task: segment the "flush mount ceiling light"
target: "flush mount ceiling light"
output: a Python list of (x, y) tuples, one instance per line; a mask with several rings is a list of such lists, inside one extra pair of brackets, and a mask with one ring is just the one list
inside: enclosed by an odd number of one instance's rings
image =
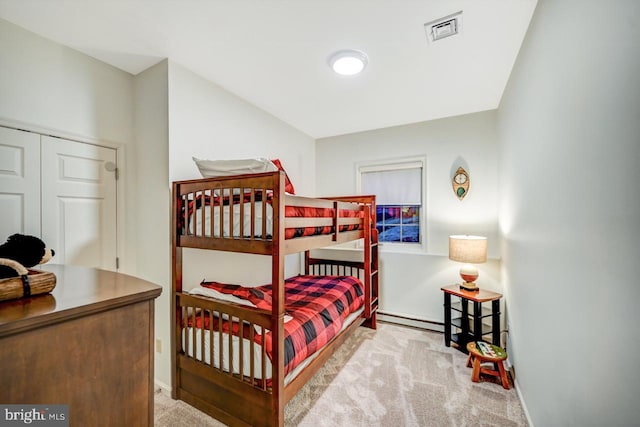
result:
[(364, 52), (356, 50), (343, 50), (336, 52), (330, 56), (328, 62), (331, 68), (338, 74), (345, 76), (352, 76), (358, 74), (364, 70), (368, 62), (368, 57)]

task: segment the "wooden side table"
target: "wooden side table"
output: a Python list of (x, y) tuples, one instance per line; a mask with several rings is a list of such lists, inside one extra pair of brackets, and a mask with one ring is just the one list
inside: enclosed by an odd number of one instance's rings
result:
[[(500, 304), (501, 294), (487, 290), (467, 291), (456, 284), (440, 288), (444, 293), (444, 313), (445, 323), (444, 328), (445, 344), (448, 348), (452, 342), (456, 344), (458, 349), (467, 353), (466, 344), (472, 341), (482, 341), (484, 336), (490, 336), (494, 345), (500, 346)], [(483, 320), (490, 317), (490, 323), (483, 330)], [(491, 309), (483, 308), (482, 303), (491, 302)], [(457, 303), (452, 305), (452, 296), (459, 298)], [(468, 302), (472, 302), (473, 308), (470, 313)], [(453, 328), (460, 332), (453, 333)]]

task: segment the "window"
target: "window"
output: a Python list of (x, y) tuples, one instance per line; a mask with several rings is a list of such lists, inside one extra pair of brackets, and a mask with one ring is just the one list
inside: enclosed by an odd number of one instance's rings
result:
[(425, 240), (424, 229), (423, 189), (424, 159), (409, 159), (385, 163), (358, 165), (359, 190), (361, 194), (375, 194), (377, 206), (376, 219), (376, 226), (379, 232), (379, 242), (421, 245)]

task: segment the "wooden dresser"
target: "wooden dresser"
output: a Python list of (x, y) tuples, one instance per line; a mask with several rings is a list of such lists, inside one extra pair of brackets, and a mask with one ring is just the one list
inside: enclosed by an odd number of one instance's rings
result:
[(57, 284), (52, 293), (16, 300), (0, 302), (0, 404), (68, 404), (70, 426), (153, 426), (154, 332), (154, 299), (161, 294), (161, 287), (146, 281), (119, 273), (73, 266), (45, 265), (41, 269), (53, 272), (57, 278)]

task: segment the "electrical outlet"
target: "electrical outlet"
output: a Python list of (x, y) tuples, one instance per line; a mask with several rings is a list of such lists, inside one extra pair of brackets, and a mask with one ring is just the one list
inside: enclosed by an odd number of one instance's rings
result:
[(156, 339), (156, 352), (158, 353), (162, 353), (162, 340), (160, 339)]

